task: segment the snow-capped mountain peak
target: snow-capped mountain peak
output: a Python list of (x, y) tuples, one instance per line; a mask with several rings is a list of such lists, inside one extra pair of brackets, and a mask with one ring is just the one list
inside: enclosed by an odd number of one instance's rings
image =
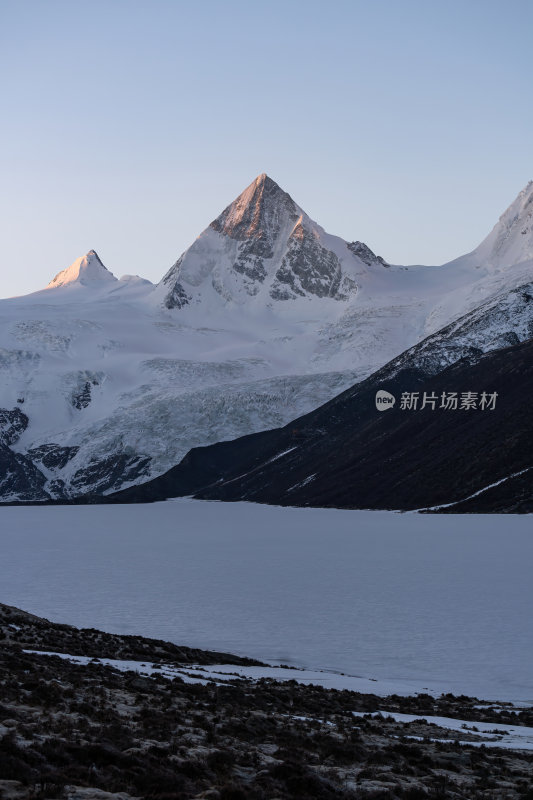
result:
[(78, 284), (84, 286), (92, 286), (117, 281), (116, 277), (105, 267), (95, 250), (91, 249), (86, 255), (77, 259), (67, 268), (58, 273), (46, 287), (46, 289), (52, 289), (67, 285)]
[(357, 291), (354, 276), (365, 266), (359, 257), (350, 251), (343, 239), (329, 235), (303, 211), (283, 189), (263, 172), (221, 213), (183, 254), (164, 277), (154, 292), (154, 300), (170, 310), (200, 304), (214, 308), (227, 304), (248, 305), (253, 297), (255, 306), (271, 307), (279, 301), (322, 298), (345, 301)]

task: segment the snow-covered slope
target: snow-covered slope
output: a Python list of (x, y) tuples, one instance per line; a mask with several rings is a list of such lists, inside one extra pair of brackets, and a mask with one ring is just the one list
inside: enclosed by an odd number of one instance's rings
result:
[(389, 363), (382, 373), (382, 378), (392, 377), (403, 369), (421, 370), (426, 376), (435, 375), (461, 359), (467, 359), (471, 362), (477, 361), (482, 354), (508, 347), (533, 338), (533, 282), (529, 282), (510, 289), (502, 290), (483, 302), (477, 307), (425, 339)]
[(464, 264), (475, 268), (484, 267), (497, 271), (525, 261), (533, 259), (533, 181), (529, 181), (514, 201), (502, 215), (492, 231), (474, 251), (453, 261), (450, 265)]
[[(532, 238), (521, 232), (531, 225), (531, 183), (498, 223), (494, 240), (500, 242), (506, 229), (505, 259), (518, 252), (519, 265), (473, 258), (473, 254), (439, 267), (408, 267), (388, 265), (359, 240), (349, 243), (322, 230), (273, 180), (262, 174), (198, 237), (157, 286), (133, 275), (117, 280), (92, 251), (62, 272), (41, 292), (0, 302), (0, 409), (23, 411), (28, 423), (6, 447), (31, 460), (38, 470), (32, 484), (53, 495), (113, 490), (167, 470), (193, 447), (280, 425), (320, 405), (438, 329), (494, 299), (505, 329), (523, 337), (525, 303), (511, 292), (533, 280)], [(488, 339), (481, 324), (469, 334), (471, 342)]]

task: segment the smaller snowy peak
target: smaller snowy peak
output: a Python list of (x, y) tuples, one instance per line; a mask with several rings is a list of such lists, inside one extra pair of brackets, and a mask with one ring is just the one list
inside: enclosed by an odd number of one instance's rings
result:
[(74, 284), (85, 286), (96, 286), (117, 281), (116, 277), (105, 267), (95, 250), (89, 250), (86, 255), (77, 259), (67, 268), (58, 273), (47, 286), (46, 289), (51, 289)]
[(533, 181), (529, 181), (513, 202), (503, 214), (491, 232), (481, 244), (468, 255), (456, 260), (461, 261), (465, 259), (477, 266), (486, 266), (499, 269), (533, 259)]
[(120, 283), (124, 283), (132, 285), (146, 285), (153, 286), (153, 283), (149, 280), (141, 277), (140, 275), (126, 274), (121, 276), (119, 280)]

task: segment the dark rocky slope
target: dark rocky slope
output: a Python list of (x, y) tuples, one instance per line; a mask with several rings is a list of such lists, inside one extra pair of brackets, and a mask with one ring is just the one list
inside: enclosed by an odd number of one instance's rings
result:
[[(173, 654), (168, 643), (134, 637), (113, 637), (98, 631), (76, 631), (0, 604), (0, 796), (5, 800), (34, 800), (50, 798), (69, 800), (124, 800), (147, 797), (162, 800), (262, 800), (302, 798), (357, 800), (452, 798), (459, 800), (530, 800), (533, 775), (533, 753), (478, 746), (488, 741), (477, 730), (476, 721), (532, 726), (532, 709), (481, 706), (477, 698), (447, 695), (386, 698), (268, 679), (190, 683), (158, 673), (150, 678), (104, 665), (97, 660), (98, 646), (113, 659), (141, 653), (146, 660), (182, 660), (186, 647)], [(22, 644), (30, 639), (35, 647), (53, 645), (62, 652), (74, 645), (96, 656), (89, 664), (76, 664), (56, 656), (25, 652)], [(424, 720), (432, 714), (470, 721), (460, 733)], [(402, 712), (418, 716), (412, 723), (397, 722), (386, 712)], [(353, 716), (380, 710), (383, 717)]]
[(0, 495), (6, 499), (15, 498), (22, 501), (46, 500), (51, 496), (45, 491), (46, 477), (35, 465), (30, 458), (22, 454), (14, 452), (11, 448), (18, 440), (27, 427), (29, 422), (28, 417), (16, 406), (12, 409), (0, 409)]
[[(179, 465), (160, 477), (106, 498), (112, 502), (146, 502), (184, 495), (221, 500), (245, 500), (283, 505), (410, 510), (457, 503), (448, 510), (518, 512), (533, 512), (533, 455), (533, 413), (530, 406), (533, 395), (533, 340), (485, 354), (470, 354), (432, 377), (412, 358), (397, 360), (313, 412), (282, 428), (191, 451)], [(399, 400), (403, 392), (433, 393), (440, 399), (442, 392), (497, 392), (496, 409), (447, 410), (437, 407), (402, 411)], [(394, 407), (386, 412), (377, 412), (374, 398), (378, 389), (385, 389), (399, 398)], [(482, 491), (499, 480), (503, 482), (492, 490)], [(476, 497), (461, 503), (479, 491)]]
[(0, 638), (3, 646), (9, 645), (36, 650), (49, 651), (94, 657), (142, 661), (146, 659), (153, 661), (169, 660), (182, 664), (215, 664), (226, 663), (240, 665), (261, 665), (262, 662), (225, 653), (178, 646), (172, 643), (138, 636), (107, 633), (93, 629), (81, 629), (67, 624), (55, 623), (48, 620), (0, 603)]

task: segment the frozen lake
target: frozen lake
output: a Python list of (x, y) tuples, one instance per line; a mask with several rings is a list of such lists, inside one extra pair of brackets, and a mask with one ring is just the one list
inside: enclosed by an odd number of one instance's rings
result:
[(427, 515), (299, 509), (180, 500), (145, 506), (0, 508), (0, 600), (60, 622), (124, 633), (137, 633), (187, 644), (311, 668), (329, 669), (385, 681), (411, 682), (414, 690), (431, 689), (533, 703), (533, 528), (531, 516)]

